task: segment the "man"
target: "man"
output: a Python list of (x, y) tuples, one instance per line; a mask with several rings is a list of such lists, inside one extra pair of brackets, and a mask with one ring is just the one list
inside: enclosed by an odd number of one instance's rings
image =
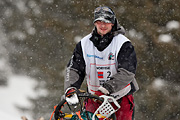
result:
[[(100, 95), (104, 94), (113, 96), (119, 103), (121, 107), (115, 114), (117, 120), (133, 120), (134, 102), (133, 93), (138, 90), (138, 86), (135, 78), (135, 74), (137, 62), (136, 56), (134, 48), (129, 39), (124, 36), (125, 33), (123, 28), (119, 24), (117, 20), (113, 11), (108, 7), (97, 7), (94, 12), (94, 16), (95, 18), (93, 22), (95, 26), (93, 32), (86, 36), (77, 44), (71, 59), (68, 65), (65, 83), (65, 88), (66, 92), (64, 93), (69, 93), (75, 89), (80, 89), (82, 83), (86, 75), (87, 77), (87, 88), (88, 92), (93, 94)], [(88, 101), (86, 108), (87, 111), (94, 112), (93, 106), (99, 103)]]

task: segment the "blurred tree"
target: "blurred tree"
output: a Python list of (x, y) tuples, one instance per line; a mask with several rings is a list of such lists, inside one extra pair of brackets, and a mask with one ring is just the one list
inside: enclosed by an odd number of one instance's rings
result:
[[(178, 0), (125, 0), (121, 1), (115, 0), (108, 1), (100, 0), (93, 1), (73, 0), (17, 0), (1, 0), (0, 5), (1, 10), (0, 14), (1, 18), (0, 21), (8, 38), (8, 43), (7, 47), (10, 62), (16, 73), (23, 73), (35, 78), (40, 82), (36, 88), (37, 91), (41, 89), (45, 89), (49, 92), (46, 96), (40, 95), (38, 99), (31, 99), (34, 104), (34, 107), (29, 109), (34, 112), (32, 113), (35, 119), (42, 116), (48, 119), (53, 110), (53, 106), (58, 103), (63, 92), (64, 70), (68, 61), (72, 54), (75, 43), (74, 39), (78, 36), (82, 37), (91, 32), (93, 28), (93, 9), (99, 5), (111, 7), (115, 11), (116, 16), (120, 23), (127, 30), (126, 35), (130, 38), (134, 45), (137, 53), (138, 61), (138, 65), (136, 77), (140, 87), (140, 90), (135, 94), (136, 110), (135, 119), (179, 120), (180, 116), (180, 105), (178, 104), (180, 92), (179, 80), (180, 76), (180, 47), (180, 29), (167, 29), (167, 23), (173, 20), (179, 23), (180, 17), (180, 1)], [(170, 42), (163, 42), (159, 39), (161, 35), (168, 35), (170, 38)], [(26, 108), (20, 108), (24, 110)], [(166, 113), (163, 116), (162, 113)]]

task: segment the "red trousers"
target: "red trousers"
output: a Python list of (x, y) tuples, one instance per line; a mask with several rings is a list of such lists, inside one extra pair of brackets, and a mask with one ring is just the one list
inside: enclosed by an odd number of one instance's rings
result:
[[(133, 101), (134, 99), (132, 95), (127, 95), (123, 97), (120, 103), (121, 108), (117, 111), (116, 110), (115, 117), (116, 115), (116, 120), (133, 120), (133, 114), (134, 102)], [(95, 102), (91, 99), (88, 99), (86, 106), (86, 111), (88, 111), (94, 113), (95, 111), (101, 104), (97, 102)]]

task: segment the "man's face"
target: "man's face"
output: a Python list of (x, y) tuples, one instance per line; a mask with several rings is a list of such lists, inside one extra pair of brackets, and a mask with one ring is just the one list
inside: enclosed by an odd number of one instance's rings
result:
[(93, 24), (96, 26), (98, 34), (100, 34), (102, 36), (110, 32), (112, 28), (112, 26), (115, 24), (110, 23), (106, 23), (102, 21), (97, 21)]

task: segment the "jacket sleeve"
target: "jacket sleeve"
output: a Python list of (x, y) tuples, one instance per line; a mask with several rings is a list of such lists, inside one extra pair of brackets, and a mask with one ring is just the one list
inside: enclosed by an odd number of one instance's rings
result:
[(66, 76), (64, 84), (64, 90), (65, 90), (69, 87), (76, 87), (78, 89), (80, 88), (85, 76), (85, 62), (83, 56), (81, 44), (81, 42), (79, 42), (76, 46), (74, 50), (73, 54), (67, 66), (66, 71)]
[(123, 68), (130, 72), (134, 73), (135, 75), (137, 65), (137, 61), (136, 54), (134, 48), (134, 46), (130, 43), (132, 42), (125, 42), (119, 52), (118, 55), (117, 59), (118, 63), (118, 68)]
[(134, 92), (140, 88), (138, 86), (135, 79), (135, 75), (137, 64), (137, 60), (135, 51), (133, 45), (132, 46), (131, 42), (125, 42), (121, 48), (118, 54), (117, 60), (118, 62), (118, 69), (116, 74), (111, 77), (111, 80), (108, 81), (103, 84), (103, 87), (107, 89), (110, 93), (114, 93), (119, 91), (126, 87), (128, 84), (131, 85), (131, 91), (129, 92)]

